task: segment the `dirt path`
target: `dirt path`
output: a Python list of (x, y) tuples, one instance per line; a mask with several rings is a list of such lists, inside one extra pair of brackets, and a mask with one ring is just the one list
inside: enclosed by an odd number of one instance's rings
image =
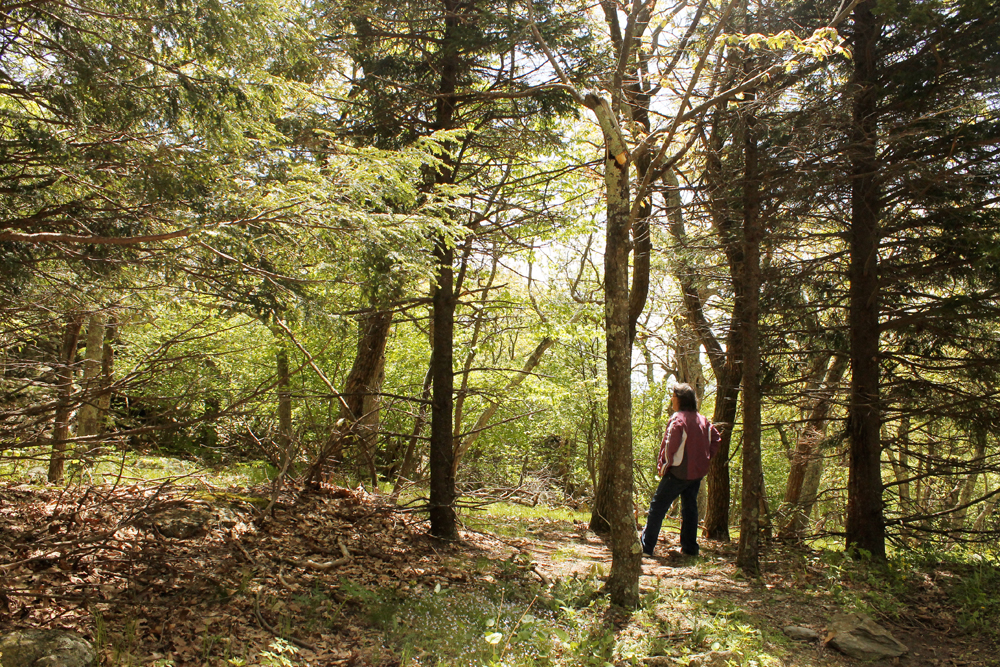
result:
[[(757, 581), (747, 580), (735, 566), (736, 545), (703, 540), (697, 559), (679, 555), (677, 533), (662, 533), (658, 550), (663, 556), (643, 559), (640, 591), (682, 591), (705, 604), (712, 599), (738, 607), (750, 615), (760, 627), (778, 636), (786, 626), (808, 627), (824, 635), (828, 619), (845, 609), (843, 597), (866, 595), (866, 590), (837, 590), (842, 584), (831, 579), (831, 573), (807, 552), (788, 550), (781, 545), (773, 545), (762, 561), (763, 576)], [(964, 634), (955, 623), (956, 612), (940, 587), (925, 579), (923, 587), (912, 587), (905, 594), (911, 605), (903, 605), (895, 617), (880, 616), (876, 619), (911, 650), (891, 663), (903, 667), (995, 667), (1000, 664), (1000, 647)], [(597, 567), (607, 574), (611, 565), (611, 554), (603, 540), (580, 524), (570, 527), (544, 523), (519, 545), (538, 563), (538, 570), (547, 577), (587, 576)], [(838, 666), (858, 663), (819, 643), (792, 642), (794, 658), (786, 663), (786, 667), (826, 665)]]

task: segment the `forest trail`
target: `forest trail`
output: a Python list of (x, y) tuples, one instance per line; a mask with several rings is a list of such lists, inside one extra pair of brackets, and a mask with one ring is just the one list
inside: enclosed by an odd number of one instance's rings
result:
[[(104, 665), (255, 665), (280, 635), (299, 647), (296, 665), (400, 665), (399, 648), (388, 634), (397, 622), (384, 616), (434, 600), (473, 600), (488, 606), (499, 585), (547, 596), (548, 585), (577, 579), (597, 587), (610, 566), (610, 551), (584, 524), (552, 519), (494, 519), (490, 530), (476, 530), (468, 523), (459, 543), (443, 543), (426, 536), (426, 524), (417, 514), (389, 503), (387, 498), (339, 488), (280, 497), (273, 516), (265, 519), (252, 509), (262, 490), (212, 490), (138, 484), (126, 487), (72, 487), (68, 489), (0, 485), (0, 626), (5, 632), (16, 629), (63, 629), (77, 632), (96, 644)], [(842, 600), (865, 595), (863, 586), (849, 592), (815, 553), (771, 550), (760, 581), (746, 581), (733, 566), (735, 545), (706, 542), (698, 560), (645, 559), (641, 589), (656, 596), (655, 613), (671, 631), (662, 641), (688, 643), (700, 622), (692, 609), (738, 614), (769, 641), (779, 642), (782, 667), (839, 667), (853, 662), (820, 644), (787, 641), (780, 630), (790, 623), (822, 631), (828, 616), (842, 608)], [(905, 594), (910, 607), (894, 621), (879, 618), (912, 652), (892, 664), (907, 667), (985, 667), (998, 664), (996, 649), (958, 635), (943, 587), (950, 574), (942, 569), (939, 578)], [(202, 517), (203, 525), (189, 531), (166, 522), (184, 513)], [(614, 632), (636, 632), (626, 617), (615, 622)], [(661, 536), (661, 548), (675, 546), (676, 532)], [(433, 647), (423, 653), (433, 659)]]
[[(824, 635), (828, 618), (845, 609), (822, 583), (830, 578), (820, 563), (806, 552), (775, 544), (765, 552), (762, 564), (763, 575), (758, 582), (747, 580), (735, 566), (736, 545), (700, 539), (700, 556), (692, 558), (679, 554), (679, 534), (665, 525), (654, 558), (643, 558), (640, 590), (644, 593), (656, 590), (697, 597), (703, 602), (724, 601), (743, 610), (774, 635), (780, 635), (786, 626), (808, 627)], [(911, 605), (900, 610), (899, 618), (877, 620), (910, 649), (904, 656), (884, 663), (907, 667), (966, 667), (1000, 665), (1000, 647), (985, 645), (963, 633), (955, 624), (955, 610), (949, 607), (940, 582), (925, 578), (926, 586), (909, 591)], [(548, 577), (587, 576), (597, 567), (606, 574), (611, 565), (610, 550), (601, 538), (579, 523), (570, 528), (542, 521), (538, 527), (528, 529), (532, 539), (522, 546), (531, 553), (542, 574)], [(810, 665), (850, 665), (860, 662), (842, 655), (818, 642), (792, 642), (794, 658), (786, 662), (786, 667)], [(945, 582), (952, 574), (942, 570), (939, 574)], [(681, 633), (690, 631), (681, 617)]]

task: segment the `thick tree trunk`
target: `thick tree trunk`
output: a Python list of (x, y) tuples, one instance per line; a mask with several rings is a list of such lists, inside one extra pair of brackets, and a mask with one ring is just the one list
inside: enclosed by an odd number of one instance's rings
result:
[(430, 486), (429, 513), (431, 534), (442, 539), (458, 539), (457, 519), (454, 508), (455, 492), (453, 420), (453, 339), (455, 296), (453, 290), (453, 250), (444, 239), (438, 239), (434, 252), (438, 268), (437, 284), (433, 296), (433, 335), (432, 372), (433, 380), (430, 455)]
[(606, 447), (601, 447), (599, 454), (600, 458), (597, 468), (597, 478), (589, 526), (592, 531), (601, 535), (609, 533), (611, 524), (610, 517), (613, 503), (610, 490), (611, 478), (606, 472), (611, 464), (610, 459), (611, 454)]
[[(358, 445), (368, 467), (369, 480), (372, 488), (378, 490), (378, 472), (376, 460), (380, 432), (381, 398), (381, 393), (385, 375), (385, 347), (383, 343), (382, 352), (379, 356), (376, 369), (363, 398), (361, 416), (358, 427), (359, 431)], [(386, 329), (386, 338), (389, 333)]]
[(688, 384), (694, 388), (700, 406), (704, 397), (706, 385), (703, 367), (700, 356), (701, 342), (689, 319), (685, 317), (678, 317), (674, 319), (675, 335), (673, 346), (676, 362), (676, 376), (679, 381)]
[(877, 81), (877, 48), (880, 30), (879, 20), (873, 12), (877, 0), (865, 0), (854, 8), (854, 74), (852, 80), (854, 103), (850, 154), (852, 187), (852, 210), (850, 234), (850, 333), (852, 378), (848, 422), (850, 448), (846, 529), (846, 546), (848, 550), (866, 552), (879, 561), (886, 558), (881, 471), (879, 385), (879, 247), (880, 187), (878, 182), (877, 125), (878, 112)]
[[(453, 336), (456, 295), (454, 291), (454, 251), (446, 239), (440, 237), (435, 240), (434, 255), (437, 267), (437, 279), (432, 298), (433, 315), (431, 436), (429, 461), (430, 477), (429, 517), (431, 534), (441, 539), (458, 539), (457, 517), (454, 506), (456, 496), (454, 466), (454, 427), (453, 396), (454, 387)], [(445, 28), (440, 45), (441, 53), (439, 68), (441, 79), (435, 109), (436, 129), (446, 130), (454, 128), (456, 105), (455, 95), (461, 70), (461, 38), (462, 24), (471, 8), (459, 0), (442, 0)], [(448, 156), (435, 174), (435, 182), (440, 185), (454, 182), (455, 166)]]
[(743, 179), (744, 283), (746, 297), (739, 324), (743, 332), (743, 419), (742, 486), (740, 534), (736, 563), (746, 575), (757, 576), (760, 572), (761, 501), (763, 495), (761, 452), (761, 411), (759, 311), (760, 292), (762, 284), (760, 265), (760, 248), (762, 237), (762, 227), (760, 219), (760, 184), (758, 174), (758, 151), (753, 110), (748, 110), (744, 116), (744, 175)]
[[(706, 174), (713, 203), (711, 212), (714, 225), (722, 243), (729, 267), (734, 299), (725, 349), (715, 335), (705, 315), (702, 299), (694, 282), (693, 271), (681, 262), (675, 270), (681, 284), (687, 316), (705, 349), (713, 370), (717, 387), (713, 421), (722, 438), (719, 452), (712, 461), (707, 477), (707, 500), (704, 511), (704, 533), (707, 538), (726, 542), (730, 540), (729, 528), (731, 493), (729, 460), (732, 435), (737, 414), (743, 373), (741, 320), (745, 299), (743, 268), (743, 242), (724, 202), (717, 202), (729, 189), (721, 161), (720, 109), (712, 126)], [(685, 236), (680, 197), (675, 176), (667, 173), (668, 184), (673, 186), (668, 200), (671, 222), (671, 234), (682, 248)]]
[[(630, 353), (636, 337), (638, 320), (644, 309), (648, 298), (652, 244), (649, 221), (652, 210), (652, 199), (648, 198), (641, 203), (631, 230), (634, 249), (631, 289), (627, 290)], [(611, 530), (610, 517), (614, 500), (610, 480), (604, 472), (610, 470), (612, 452), (604, 448), (600, 468), (602, 473), (595, 491), (590, 526), (596, 533), (607, 533)], [(639, 88), (639, 83), (629, 88), (632, 119), (648, 132), (650, 127), (648, 111), (648, 97)], [(613, 34), (618, 34), (617, 15), (613, 3), (603, 2), (603, 6)], [(641, 180), (650, 166), (653, 157), (646, 151), (636, 163), (637, 176)], [(625, 146), (620, 129), (614, 128), (619, 135), (615, 140), (623, 151)], [(630, 202), (630, 195), (626, 192), (626, 202)], [(613, 122), (609, 112), (608, 122)]]
[(56, 379), (58, 402), (55, 414), (51, 439), (51, 451), (48, 474), (48, 482), (53, 483), (61, 482), (64, 474), (66, 442), (69, 435), (69, 422), (72, 414), (73, 366), (76, 360), (79, 337), (84, 317), (83, 313), (70, 313), (64, 332), (60, 358), (56, 373)]
[(628, 276), (630, 193), (628, 153), (618, 125), (607, 101), (594, 95), (587, 95), (588, 105), (597, 116), (603, 130), (606, 150), (605, 177), (607, 200), (607, 225), (605, 255), (605, 329), (607, 350), (608, 422), (605, 446), (607, 467), (602, 467), (602, 484), (606, 480), (609, 504), (604, 513), (610, 523), (610, 538), (613, 562), (606, 586), (613, 603), (628, 608), (635, 607), (639, 601), (638, 581), (641, 563), (641, 547), (638, 541), (633, 510), (633, 462), (631, 412), (631, 337)]

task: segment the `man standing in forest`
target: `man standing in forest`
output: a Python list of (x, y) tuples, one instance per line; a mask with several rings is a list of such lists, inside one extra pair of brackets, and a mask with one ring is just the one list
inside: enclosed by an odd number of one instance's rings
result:
[(668, 509), (677, 497), (681, 497), (681, 523), (680, 538), (681, 552), (686, 555), (697, 555), (699, 550), (697, 542), (698, 513), (697, 500), (701, 480), (708, 472), (710, 459), (718, 452), (721, 441), (720, 434), (706, 418), (698, 413), (696, 393), (690, 385), (684, 383), (674, 386), (672, 400), (673, 413), (662, 441), (657, 462), (657, 471), (661, 479), (651, 502), (645, 527), (640, 537), (643, 553), (652, 557), (663, 519)]

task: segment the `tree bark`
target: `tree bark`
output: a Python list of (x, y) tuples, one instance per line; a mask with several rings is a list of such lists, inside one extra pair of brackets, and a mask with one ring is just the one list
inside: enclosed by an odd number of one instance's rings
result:
[(64, 473), (66, 444), (69, 434), (69, 421), (72, 414), (73, 368), (76, 358), (80, 332), (82, 327), (84, 315), (80, 313), (70, 313), (64, 332), (59, 364), (56, 371), (56, 382), (58, 403), (55, 414), (51, 439), (51, 451), (48, 474), (48, 482), (57, 483), (62, 481)]
[(852, 380), (848, 419), (848, 431), (850, 447), (846, 529), (846, 548), (854, 552), (865, 552), (879, 561), (886, 558), (881, 472), (879, 384), (879, 247), (880, 187), (878, 181), (878, 141), (877, 52), (880, 30), (879, 20), (873, 12), (877, 0), (865, 0), (854, 8), (854, 71), (851, 84), (854, 97), (850, 154), (852, 189), (851, 195), (852, 207), (850, 234), (850, 304), (849, 309)]
[(455, 298), (453, 290), (453, 250), (445, 239), (437, 239), (434, 252), (438, 268), (437, 284), (432, 298), (433, 308), (432, 395), (430, 456), (430, 496), (429, 501), (430, 533), (439, 538), (452, 540), (458, 539), (457, 518), (454, 507), (455, 492), (453, 418), (453, 337)]
[[(442, 539), (458, 539), (457, 518), (454, 507), (456, 495), (454, 467), (453, 400), (454, 383), (453, 352), (454, 342), (453, 337), (456, 296), (454, 292), (454, 251), (448, 239), (439, 236), (435, 241), (434, 255), (437, 269), (437, 279), (432, 298), (433, 321), (431, 434), (429, 464), (430, 468), (430, 493), (429, 504), (430, 534)], [(441, 77), (435, 109), (435, 128), (445, 130), (454, 128), (456, 107), (455, 95), (461, 70), (461, 30), (470, 6), (459, 0), (443, 0), (445, 30), (440, 43), (441, 57), (438, 65)], [(455, 166), (447, 155), (435, 173), (434, 182), (440, 185), (454, 182)]]
[(762, 228), (760, 217), (760, 184), (758, 174), (758, 150), (755, 129), (756, 122), (752, 108), (753, 94), (749, 92), (746, 103), (749, 108), (744, 113), (744, 171), (743, 184), (744, 282), (746, 298), (738, 325), (743, 330), (743, 419), (742, 486), (740, 533), (736, 564), (747, 575), (756, 576), (760, 574), (761, 500), (762, 496), (761, 429), (761, 407), (759, 321), (759, 306), (761, 286), (760, 251)]
[(607, 101), (592, 94), (587, 96), (587, 103), (597, 117), (603, 131), (606, 151), (605, 160), (605, 181), (607, 201), (607, 223), (605, 257), (605, 328), (607, 351), (608, 421), (605, 445), (607, 467), (602, 467), (602, 483), (606, 478), (609, 502), (605, 515), (610, 523), (610, 538), (613, 562), (606, 586), (613, 603), (628, 608), (634, 608), (639, 602), (638, 581), (641, 563), (641, 547), (638, 541), (633, 511), (633, 462), (631, 412), (631, 336), (628, 275), (629, 261), (629, 223), (630, 207), (629, 156), (617, 121)]
[[(706, 350), (716, 381), (716, 400), (712, 421), (722, 436), (718, 455), (711, 462), (707, 480), (707, 500), (704, 511), (704, 534), (707, 538), (726, 542), (730, 540), (729, 526), (731, 499), (731, 489), (729, 461), (732, 435), (738, 410), (743, 371), (741, 320), (746, 297), (743, 272), (744, 258), (743, 240), (737, 229), (737, 222), (730, 218), (724, 200), (729, 189), (721, 158), (722, 143), (720, 130), (722, 121), (720, 108), (712, 125), (706, 165), (706, 178), (708, 182), (712, 221), (726, 255), (734, 297), (732, 315), (724, 349), (705, 316), (703, 301), (695, 284), (693, 270), (681, 263), (674, 272), (679, 275), (687, 316)], [(684, 226), (676, 178), (668, 172), (668, 184), (673, 186), (668, 205), (671, 218), (671, 234), (682, 248), (685, 243)]]

